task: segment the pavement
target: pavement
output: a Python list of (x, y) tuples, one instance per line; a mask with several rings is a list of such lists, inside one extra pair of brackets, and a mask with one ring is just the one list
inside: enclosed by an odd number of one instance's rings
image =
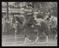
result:
[(2, 35), (2, 46), (57, 46), (57, 39), (55, 40), (48, 40), (48, 42), (38, 42), (34, 43), (33, 41), (33, 44), (30, 40), (26, 39), (25, 41), (25, 38), (17, 37), (14, 35)]

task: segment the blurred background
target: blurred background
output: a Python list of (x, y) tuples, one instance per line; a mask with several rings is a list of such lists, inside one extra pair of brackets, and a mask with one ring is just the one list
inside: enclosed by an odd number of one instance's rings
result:
[[(26, 40), (25, 42), (26, 38), (32, 41), (29, 42), (35, 42), (34, 41), (38, 42), (36, 41), (38, 36), (38, 41), (39, 41), (42, 42), (40, 41), (45, 42), (47, 40), (51, 40), (52, 38), (52, 41), (50, 42), (51, 44), (47, 43), (50, 45), (52, 44), (51, 42), (54, 40), (55, 40), (53, 44), (54, 44), (56, 45), (57, 43), (56, 44), (57, 40), (56, 42), (57, 38), (57, 2), (2, 2), (2, 45), (4, 45), (11, 44), (9, 45), (13, 44), (17, 44), (18, 45), (22, 43), (26, 42)], [(27, 41), (28, 42), (30, 41)]]

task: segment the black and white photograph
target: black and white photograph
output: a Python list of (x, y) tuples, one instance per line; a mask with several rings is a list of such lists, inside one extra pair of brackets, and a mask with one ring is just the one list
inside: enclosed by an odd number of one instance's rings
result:
[(2, 8), (1, 6), (2, 10), (2, 46), (57, 46), (57, 35), (58, 37), (57, 32), (57, 2), (2, 2)]

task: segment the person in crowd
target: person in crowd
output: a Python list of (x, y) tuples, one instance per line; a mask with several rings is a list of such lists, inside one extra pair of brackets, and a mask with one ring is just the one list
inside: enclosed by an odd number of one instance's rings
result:
[[(48, 37), (49, 29), (49, 28), (46, 22), (43, 17), (43, 16), (40, 15), (38, 19), (37, 14), (35, 18), (35, 19), (37, 23), (36, 26), (38, 26), (37, 30), (38, 28), (38, 33), (37, 31), (38, 35), (38, 38), (40, 38), (41, 35), (43, 38), (46, 38), (47, 35)], [(49, 39), (47, 39), (47, 40), (48, 40)], [(39, 40), (39, 41), (40, 41), (41, 40)]]
[(49, 20), (51, 32), (53, 38), (54, 40), (57, 33), (57, 17), (53, 16), (51, 16), (50, 21)]
[(49, 27), (50, 31), (49, 34), (49, 38), (55, 38), (55, 36), (57, 33), (57, 17), (50, 15), (52, 14), (47, 14), (47, 15), (44, 19), (47, 23)]

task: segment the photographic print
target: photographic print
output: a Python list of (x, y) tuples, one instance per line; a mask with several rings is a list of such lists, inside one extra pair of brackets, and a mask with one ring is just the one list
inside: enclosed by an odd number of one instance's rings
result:
[(2, 46), (57, 46), (57, 2), (2, 2)]

